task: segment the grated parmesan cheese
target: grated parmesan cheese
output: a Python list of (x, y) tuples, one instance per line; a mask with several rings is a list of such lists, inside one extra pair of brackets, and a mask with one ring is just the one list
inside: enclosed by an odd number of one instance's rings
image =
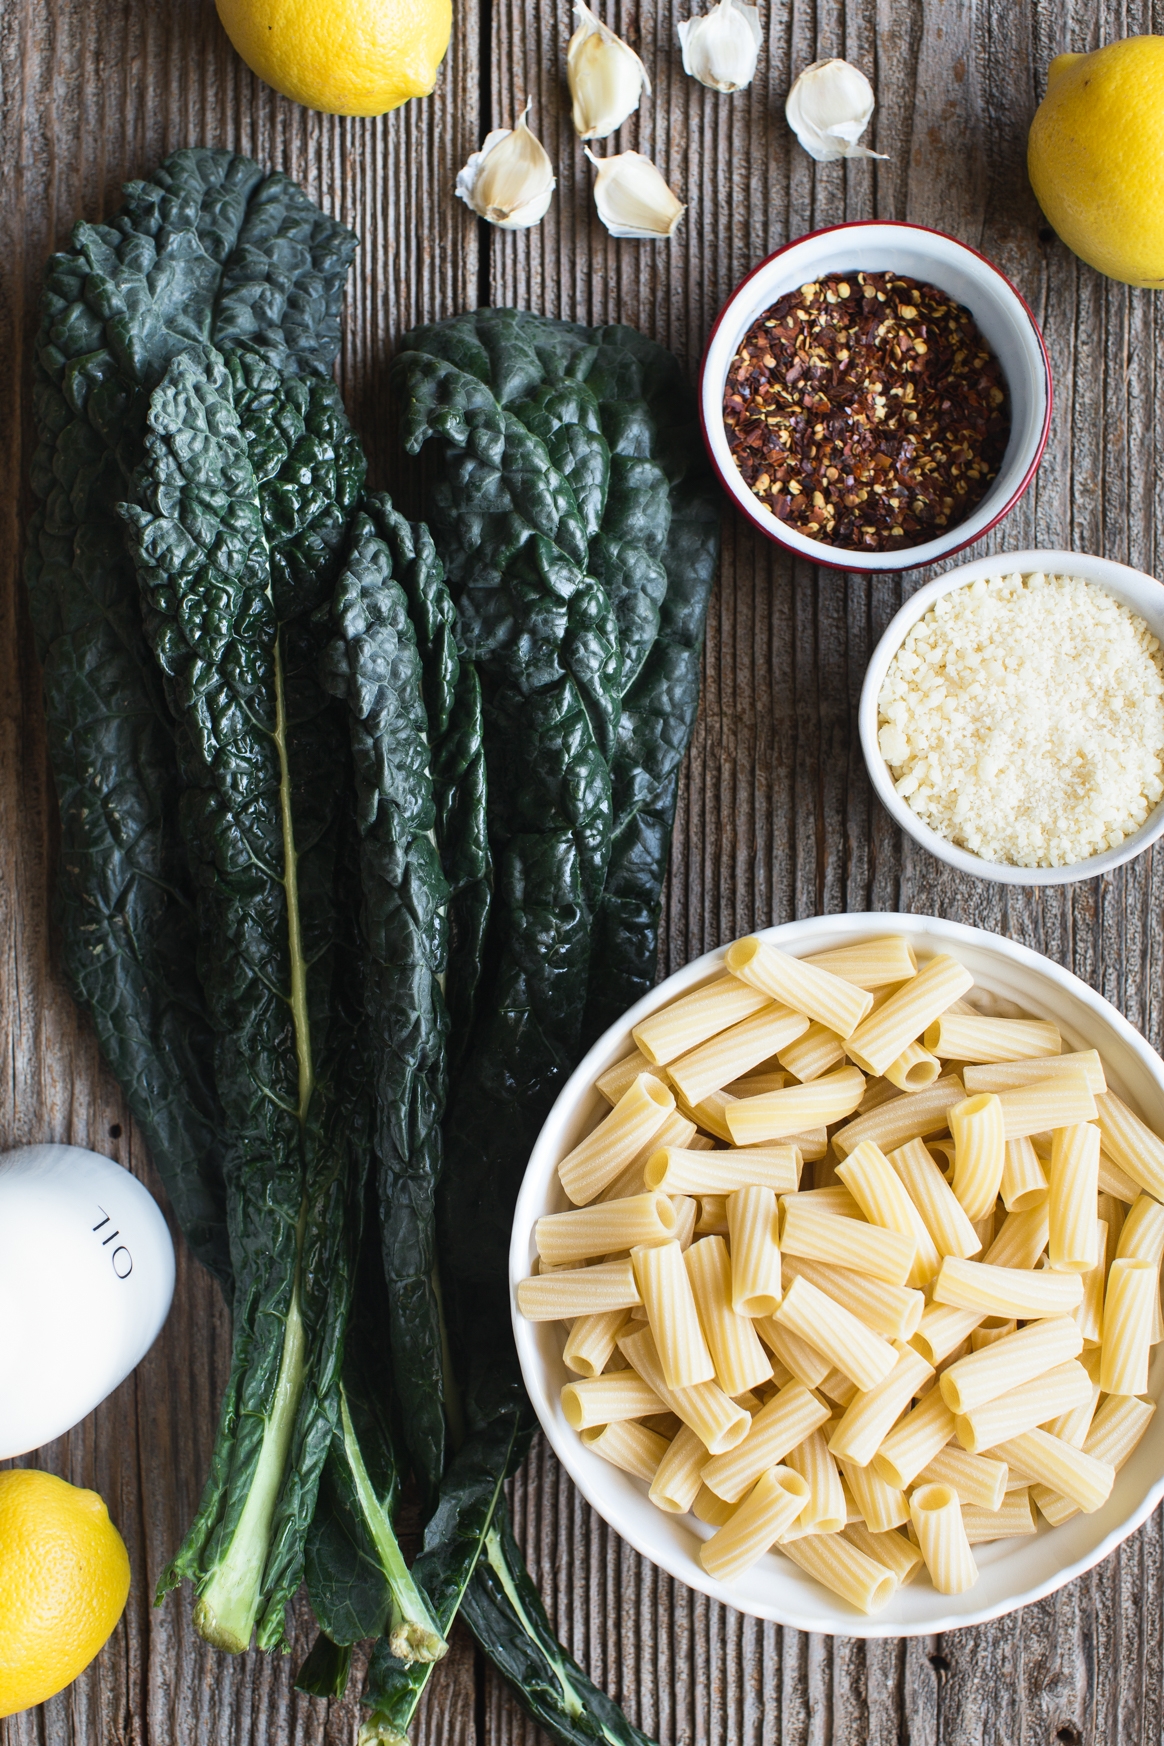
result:
[(1144, 622), (1100, 587), (1078, 577), (1036, 574), (979, 580), (942, 596), (909, 632), (890, 665), (879, 698), (879, 744), (900, 796), (931, 829), (986, 860), (1033, 867), (1065, 866), (1117, 846), (1142, 825), (1164, 792), (1164, 668), (1159, 643)]

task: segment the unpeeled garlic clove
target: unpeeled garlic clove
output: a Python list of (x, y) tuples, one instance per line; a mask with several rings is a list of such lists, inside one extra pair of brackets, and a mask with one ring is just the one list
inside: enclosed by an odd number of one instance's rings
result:
[(599, 160), (587, 149), (586, 154), (598, 172), (594, 192), (595, 204), (600, 218), (611, 235), (618, 238), (658, 239), (672, 235), (686, 209), (669, 187), (658, 169), (649, 159), (633, 150)]
[(762, 35), (757, 7), (742, 0), (721, 0), (708, 14), (681, 22), (678, 26), (684, 70), (707, 87), (728, 93), (742, 89), (750, 84), (755, 74)]
[(642, 61), (634, 51), (602, 22), (583, 0), (578, 0), (573, 9), (578, 22), (567, 49), (567, 79), (572, 101), (572, 122), (580, 139), (606, 139), (638, 108), (644, 88), (649, 96), (651, 87)]
[(886, 154), (878, 154), (856, 143), (873, 115), (875, 100), (872, 88), (864, 73), (844, 60), (834, 59), (814, 63), (804, 70), (794, 83), (786, 101), (786, 118), (804, 148), (816, 161), (825, 162), (843, 158), (884, 158)]
[(524, 229), (541, 221), (549, 207), (556, 182), (549, 156), (525, 123), (531, 106), (528, 100), (514, 128), (495, 130), (487, 135), (479, 151), (472, 155), (457, 176), (456, 194), (478, 215), (502, 229)]

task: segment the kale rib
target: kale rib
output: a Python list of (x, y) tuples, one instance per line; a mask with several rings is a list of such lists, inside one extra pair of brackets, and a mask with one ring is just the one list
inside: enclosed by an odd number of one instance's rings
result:
[[(199, 1631), (221, 1648), (244, 1650), (256, 1625), (262, 1647), (282, 1642), (284, 1606), (301, 1575), (304, 1539), (336, 1417), (338, 1375), (352, 1261), (345, 1224), (361, 1153), (348, 1131), (359, 1118), (359, 1097), (341, 1080), (353, 1033), (350, 1015), (338, 1009), (328, 1036), (336, 980), (351, 967), (339, 948), (345, 907), (338, 889), (348, 749), (316, 674), (322, 630), (317, 609), (327, 598), (337, 555), (327, 539), (311, 540), (313, 525), (333, 531), (362, 484), (362, 466), (331, 384), (288, 386), (256, 359), (236, 359), (231, 370), (211, 347), (177, 355), (151, 402), (147, 460), (136, 503), (125, 506), (144, 598), (146, 635), (161, 667), (176, 722), (184, 783), (182, 826), (198, 895), (199, 969), (215, 1028), (217, 1083), (229, 1126), (227, 1176), (236, 1297), (232, 1369), (207, 1488), (197, 1517), (162, 1584), (195, 1580)], [(260, 485), (236, 406), (236, 389), (269, 437), (281, 428), (283, 443), (255, 451), (267, 476)], [(288, 490), (302, 475), (304, 433), (314, 426), (314, 456), (331, 493)], [(267, 531), (294, 507), (281, 549)]]

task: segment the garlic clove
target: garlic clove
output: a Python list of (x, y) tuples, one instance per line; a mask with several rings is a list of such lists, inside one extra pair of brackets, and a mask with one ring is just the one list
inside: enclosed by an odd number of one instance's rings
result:
[(758, 8), (741, 0), (720, 0), (708, 14), (680, 22), (678, 26), (684, 70), (707, 87), (729, 93), (745, 88), (754, 78), (762, 37)]
[(583, 0), (578, 0), (573, 9), (578, 21), (567, 50), (567, 79), (572, 101), (573, 126), (581, 139), (606, 139), (638, 108), (643, 90), (650, 94), (650, 85), (644, 65), (638, 55), (600, 20)]
[(598, 172), (594, 190), (595, 204), (600, 218), (612, 236), (622, 238), (658, 239), (672, 235), (686, 209), (666, 183), (660, 171), (648, 158), (634, 151), (628, 151), (599, 160), (587, 149), (586, 154)]
[(875, 100), (872, 88), (864, 73), (844, 60), (834, 59), (812, 64), (801, 73), (790, 90), (785, 107), (787, 120), (804, 149), (817, 161), (825, 162), (843, 158), (885, 158), (885, 154), (876, 153), (856, 143), (873, 115)]
[(526, 229), (536, 224), (546, 215), (557, 183), (549, 156), (525, 123), (531, 106), (528, 100), (514, 128), (490, 131), (478, 152), (472, 154), (456, 178), (456, 193), (473, 211), (501, 229)]

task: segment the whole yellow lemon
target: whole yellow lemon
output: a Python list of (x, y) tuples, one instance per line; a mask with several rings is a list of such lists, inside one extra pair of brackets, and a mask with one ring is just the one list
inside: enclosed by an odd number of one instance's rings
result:
[(1164, 37), (1149, 35), (1126, 38), (1086, 55), (1062, 54), (1049, 66), (1047, 92), (1033, 120), (1028, 141), (1028, 168), (1032, 186), (1045, 215), (1064, 242), (1081, 258), (1111, 278), (1140, 286), (1164, 286)]
[(106, 1643), (123, 1612), (130, 1588), (130, 1566), (125, 1546), (100, 1496), (40, 1470), (18, 1469), (0, 1472), (0, 1718), (30, 1708), (60, 1691), (81, 1673)]
[(280, 92), (307, 107), (325, 112), (353, 115), (378, 115), (431, 92), (451, 34), (451, 0), (217, 0), (218, 14), (236, 50), (254, 72)]

